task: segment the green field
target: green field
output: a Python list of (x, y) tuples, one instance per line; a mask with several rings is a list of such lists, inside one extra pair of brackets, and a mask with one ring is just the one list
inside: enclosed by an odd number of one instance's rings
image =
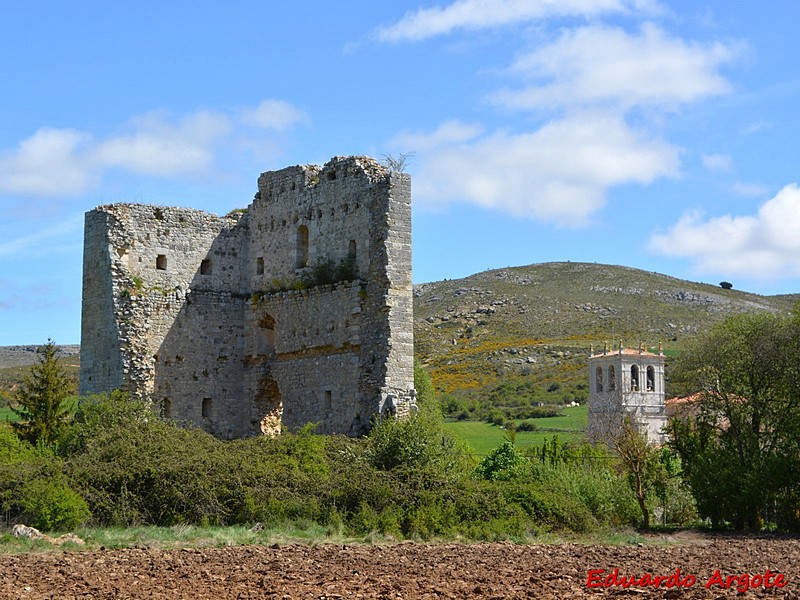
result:
[(557, 429), (561, 429), (573, 431), (585, 431), (588, 423), (588, 404), (575, 407), (565, 407), (563, 410), (563, 416), (549, 417), (544, 418), (532, 419), (542, 431)]
[(16, 415), (12, 412), (10, 408), (4, 406), (0, 406), (0, 422), (11, 421), (16, 420)]
[[(588, 406), (566, 407), (563, 416), (532, 419), (540, 429), (535, 432), (518, 432), (515, 441), (517, 447), (521, 449), (541, 445), (545, 439), (550, 439), (556, 434), (561, 441), (580, 443), (583, 439), (583, 435), (588, 421)], [(506, 440), (507, 431), (501, 427), (483, 422), (471, 421), (454, 421), (445, 423), (445, 428), (450, 432), (465, 441), (477, 457), (484, 456)]]

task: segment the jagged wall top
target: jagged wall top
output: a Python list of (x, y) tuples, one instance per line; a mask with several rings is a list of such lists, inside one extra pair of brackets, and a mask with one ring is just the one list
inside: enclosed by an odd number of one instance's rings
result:
[(364, 156), (337, 156), (328, 161), (324, 166), (314, 165), (300, 165), (263, 173), (259, 177), (259, 192), (286, 191), (286, 186), (294, 185), (309, 188), (315, 187), (327, 181), (334, 181), (341, 176), (364, 176), (371, 184), (386, 180), (390, 173), (389, 169), (372, 158)]
[[(413, 332), (412, 325), (410, 176), (394, 172), (368, 157), (335, 157), (322, 166), (295, 166), (259, 175), (257, 194), (248, 208), (221, 217), (196, 209), (135, 204), (104, 205), (86, 214), (81, 389), (86, 393), (124, 387), (135, 395), (159, 402), (166, 414), (192, 422), (224, 437), (248, 435), (283, 424), (292, 427), (311, 421), (320, 423), (319, 431), (357, 435), (368, 429), (371, 418), (389, 404), (399, 413), (409, 410), (413, 399)], [(348, 265), (348, 277), (332, 287), (316, 284), (295, 294), (296, 285), (325, 264)]]

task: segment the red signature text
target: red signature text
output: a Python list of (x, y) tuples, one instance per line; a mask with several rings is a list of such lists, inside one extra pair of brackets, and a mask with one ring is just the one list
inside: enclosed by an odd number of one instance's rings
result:
[[(608, 588), (612, 587), (633, 588), (659, 587), (670, 588), (682, 587), (687, 588), (694, 586), (697, 582), (696, 576), (692, 574), (682, 574), (680, 567), (668, 575), (655, 575), (648, 573), (636, 575), (628, 575), (620, 574), (619, 569), (617, 567), (608, 573), (603, 569), (593, 569), (589, 570), (586, 584), (587, 588)], [(763, 588), (767, 589), (784, 587), (788, 584), (784, 575), (767, 569), (764, 573), (731, 575), (725, 576), (717, 569), (704, 585), (706, 589), (717, 587), (723, 589), (736, 589), (740, 594), (750, 589)]]

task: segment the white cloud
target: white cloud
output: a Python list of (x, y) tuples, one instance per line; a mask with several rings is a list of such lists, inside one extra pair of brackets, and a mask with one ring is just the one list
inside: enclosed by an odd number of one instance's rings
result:
[(642, 105), (672, 106), (727, 92), (731, 86), (718, 72), (720, 65), (730, 61), (737, 55), (737, 48), (718, 43), (704, 45), (689, 43), (670, 36), (652, 24), (645, 24), (639, 34), (633, 35), (619, 28), (600, 26), (589, 26), (564, 31), (553, 43), (541, 47), (517, 59), (510, 70), (532, 83), (523, 89), (498, 91), (493, 98), (497, 103), (508, 107), (525, 109), (608, 104), (625, 108)]
[(20, 142), (15, 150), (0, 154), (0, 193), (49, 196), (69, 196), (78, 194), (85, 190), (95, 179), (94, 168), (80, 151), (89, 143), (90, 138), (87, 134), (71, 129), (57, 129), (42, 127), (29, 138)]
[(735, 216), (728, 215), (704, 219), (702, 214), (696, 212), (685, 214), (667, 233), (651, 236), (650, 249), (665, 255), (690, 259), (698, 272), (745, 276), (754, 279), (775, 279), (800, 276), (800, 238), (797, 234), (800, 229), (800, 190), (797, 184), (786, 185), (774, 198), (763, 204), (755, 215)]
[(731, 191), (739, 195), (749, 197), (763, 197), (769, 192), (769, 188), (762, 185), (742, 183), (743, 182), (736, 182), (731, 187)]
[[(516, 23), (572, 18), (591, 20), (591, 24), (569, 23), (549, 41), (519, 56), (506, 72), (519, 83), (489, 96), (498, 107), (534, 111), (534, 116), (558, 115), (538, 130), (498, 130), (485, 134), (481, 127), (452, 119), (429, 134), (400, 133), (390, 143), (405, 152), (416, 151), (415, 198), (426, 204), (466, 201), (517, 216), (545, 220), (568, 226), (585, 225), (605, 203), (608, 189), (628, 183), (647, 184), (658, 178), (676, 176), (680, 170), (680, 149), (650, 131), (658, 131), (665, 113), (697, 101), (730, 92), (731, 86), (719, 69), (739, 56), (741, 47), (733, 43), (687, 41), (645, 21), (636, 32), (601, 23), (602, 18), (624, 15), (640, 20), (665, 13), (658, 2), (620, 0), (458, 0), (446, 5), (409, 12), (399, 21), (377, 32), (381, 41), (419, 40), (452, 32), (511, 25)], [(731, 159), (721, 154), (702, 157), (707, 169), (730, 169)], [(634, 113), (638, 128), (627, 122)], [(548, 22), (539, 31), (546, 35)]]
[(709, 154), (701, 156), (701, 161), (704, 168), (710, 171), (717, 171), (724, 172), (732, 170), (732, 160), (729, 155), (721, 154)]
[(442, 124), (431, 134), (402, 132), (391, 140), (390, 145), (405, 152), (410, 151), (416, 153), (424, 152), (447, 144), (460, 143), (473, 139), (483, 132), (483, 127), (479, 124), (469, 124), (453, 119)]
[(91, 155), (98, 166), (112, 166), (142, 174), (162, 176), (199, 171), (208, 168), (213, 161), (215, 145), (228, 134), (231, 128), (230, 119), (224, 115), (207, 111), (200, 111), (184, 118), (173, 125), (163, 111), (155, 111), (132, 119), (132, 133), (111, 138), (97, 145)]
[(428, 204), (464, 201), (518, 216), (550, 221), (567, 226), (584, 225), (590, 216), (605, 203), (605, 193), (610, 186), (634, 182), (647, 183), (658, 177), (677, 175), (678, 169), (678, 149), (664, 142), (650, 139), (631, 129), (618, 115), (588, 112), (551, 122), (537, 131), (529, 133), (496, 132), (484, 137), (425, 149), (419, 162), (423, 165), (415, 174), (415, 199)]
[(221, 146), (229, 142), (234, 131), (250, 127), (286, 129), (301, 121), (304, 114), (287, 103), (269, 99), (253, 109), (243, 109), (232, 115), (206, 110), (202, 110), (177, 119), (171, 118), (165, 111), (155, 111), (135, 117), (123, 127), (123, 133), (98, 140), (88, 133), (70, 129), (41, 128), (30, 137), (20, 142), (15, 149), (0, 153), (0, 193), (56, 197), (74, 196), (84, 193), (99, 182), (110, 168), (139, 174), (166, 177), (202, 172), (212, 167)]
[(655, 0), (458, 0), (446, 6), (420, 9), (406, 13), (397, 23), (377, 29), (377, 38), (382, 42), (417, 41), (463, 29), (470, 30), (510, 25), (516, 23), (552, 18), (575, 17), (594, 17), (606, 14), (625, 14), (634, 13), (657, 14), (663, 11)]
[(303, 111), (288, 103), (280, 100), (269, 99), (263, 101), (256, 107), (252, 109), (243, 109), (241, 113), (242, 121), (247, 124), (256, 127), (281, 131), (288, 129), (295, 125), (304, 123), (308, 121), (308, 117)]

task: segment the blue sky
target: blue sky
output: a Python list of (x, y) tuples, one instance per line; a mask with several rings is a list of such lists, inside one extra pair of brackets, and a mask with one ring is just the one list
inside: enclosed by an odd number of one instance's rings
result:
[(0, 344), (79, 343), (83, 213), (102, 203), (129, 202), (190, 206), (221, 214), (251, 202), (259, 172), (296, 164), (323, 163), (335, 155), (411, 155), (415, 283), (461, 277), (490, 268), (565, 260), (620, 264), (714, 284), (727, 279), (736, 288), (763, 294), (800, 292), (800, 143), (800, 67), (796, 25), (800, 20), (800, 3), (790, 0), (757, 3), (740, 0), (514, 0), (281, 2), (235, 1), (226, 3), (81, 1), (72, 2), (3, 2), (0, 62)]

